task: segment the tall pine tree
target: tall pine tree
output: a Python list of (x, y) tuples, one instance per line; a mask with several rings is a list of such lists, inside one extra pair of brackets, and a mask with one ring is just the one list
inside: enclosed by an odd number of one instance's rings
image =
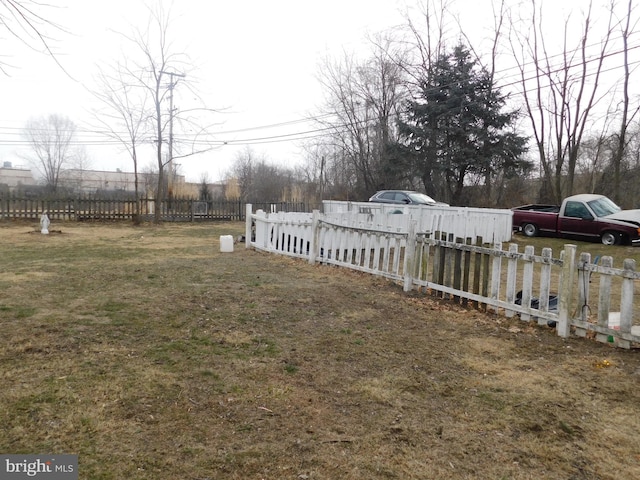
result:
[(473, 60), (468, 49), (460, 44), (450, 54), (443, 54), (433, 65), (422, 81), (417, 99), (408, 102), (404, 120), (399, 122), (399, 129), (405, 153), (409, 158), (415, 174), (419, 176), (427, 192), (454, 205), (460, 204), (466, 180), (482, 178), (486, 182), (491, 182), (492, 175), (497, 171), (517, 174), (531, 167), (530, 163), (521, 158), (526, 149), (527, 139), (517, 134), (512, 128), (517, 115), (516, 111), (503, 112), (506, 99), (493, 84), (490, 74), (478, 66), (477, 61)]

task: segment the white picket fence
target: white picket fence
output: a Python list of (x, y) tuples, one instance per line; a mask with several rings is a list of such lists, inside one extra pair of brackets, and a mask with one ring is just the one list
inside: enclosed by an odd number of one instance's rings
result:
[(425, 232), (445, 231), (461, 238), (475, 238), (479, 236), (489, 242), (506, 242), (510, 240), (512, 235), (512, 222), (513, 212), (509, 209), (500, 209), (461, 207), (455, 207), (444, 205), (423, 206), (419, 205), (400, 205), (363, 202), (330, 201), (326, 199), (323, 203), (323, 212), (328, 215), (348, 213), (377, 215), (393, 213), (397, 214), (407, 222), (412, 221), (416, 222), (416, 232)]
[[(532, 246), (519, 253), (517, 244), (510, 244), (507, 251), (502, 249), (502, 242), (484, 242), (481, 236), (458, 237), (450, 233), (422, 232), (417, 227), (417, 221), (405, 222), (407, 216), (382, 213), (278, 213), (252, 212), (252, 206), (247, 204), (246, 245), (256, 249), (361, 271), (384, 277), (402, 284), (405, 291), (414, 289), (466, 305), (470, 302), (475, 308), (486, 309), (511, 317), (517, 314), (522, 320), (555, 325), (559, 335), (567, 337), (572, 333), (579, 336), (594, 336), (598, 341), (613, 343), (620, 348), (629, 348), (634, 344), (640, 344), (640, 326), (634, 325), (633, 312), (640, 299), (634, 296), (634, 285), (640, 278), (633, 260), (625, 260), (623, 268), (613, 268), (613, 259), (606, 257), (592, 261), (587, 253), (576, 260), (576, 246), (567, 244), (557, 259), (547, 247), (537, 256)], [(612, 302), (611, 298), (619, 299), (619, 311)], [(595, 274), (600, 282), (592, 281)]]

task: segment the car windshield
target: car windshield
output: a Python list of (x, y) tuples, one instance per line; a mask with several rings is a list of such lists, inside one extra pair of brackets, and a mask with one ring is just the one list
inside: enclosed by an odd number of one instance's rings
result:
[(608, 198), (607, 197), (603, 197), (586, 203), (588, 204), (596, 215), (596, 216), (601, 217), (613, 214), (621, 211), (621, 208)]
[(410, 198), (413, 203), (426, 204), (434, 204), (437, 202), (426, 194), (411, 192), (413, 193), (408, 193), (409, 198)]

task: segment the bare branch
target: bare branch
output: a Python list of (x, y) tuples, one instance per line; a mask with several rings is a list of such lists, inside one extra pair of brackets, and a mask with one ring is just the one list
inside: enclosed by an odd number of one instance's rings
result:
[[(39, 45), (70, 78), (69, 74), (61, 64), (51, 47), (52, 38), (45, 33), (46, 30), (53, 30), (69, 34), (62, 26), (47, 19), (36, 11), (40, 9), (58, 8), (51, 4), (34, 0), (0, 0), (0, 31), (5, 30), (13, 37), (32, 50), (39, 51), (35, 45)], [(8, 76), (7, 64), (0, 62), (0, 71)]]

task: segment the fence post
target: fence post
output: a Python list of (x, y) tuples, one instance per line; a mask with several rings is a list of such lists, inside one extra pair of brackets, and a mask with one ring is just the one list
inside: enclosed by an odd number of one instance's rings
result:
[[(471, 250), (467, 249), (464, 253), (463, 260), (464, 268), (462, 282), (462, 291), (469, 292), (470, 270)], [(467, 237), (465, 243), (468, 247), (472, 242), (472, 237)], [(466, 296), (462, 300), (462, 305), (467, 306), (468, 304), (468, 300)]]
[[(539, 309), (544, 312), (548, 312), (549, 308), (549, 301), (550, 293), (552, 252), (551, 248), (546, 247), (542, 249), (542, 253), (543, 261), (540, 272), (540, 286)], [(538, 318), (538, 325), (546, 325), (547, 321), (542, 318)]]
[[(500, 287), (501, 279), (501, 260), (502, 258), (500, 254), (496, 254), (493, 258), (492, 266), (491, 283), (491, 291), (490, 295), (493, 300), (499, 300)], [(494, 250), (499, 250), (502, 254), (502, 243), (494, 243)], [(499, 307), (495, 305), (494, 309), (495, 313), (499, 313)]]
[[(491, 254), (485, 253), (482, 259), (482, 297), (488, 297), (489, 293), (489, 285), (490, 271), (489, 267)], [(481, 303), (480, 307), (482, 311), (487, 311), (487, 303)], [(487, 243), (483, 244), (485, 248), (489, 248), (490, 244)]]
[[(475, 254), (474, 265), (474, 274), (472, 292), (477, 295), (481, 294), (480, 293), (480, 289), (481, 267), (483, 258), (483, 254), (476, 250)], [(476, 236), (476, 241), (475, 246), (480, 247), (482, 246), (482, 239), (480, 236)], [(477, 309), (479, 308), (479, 303), (476, 299), (472, 303), (473, 307)]]
[[(589, 253), (583, 252), (580, 257), (578, 273), (578, 305), (580, 309), (579, 319), (583, 321), (588, 321), (588, 317), (586, 308), (589, 304), (589, 286), (591, 273), (585, 269), (585, 266), (591, 263), (591, 256)], [(583, 336), (586, 334), (586, 330), (583, 330)]]
[[(598, 307), (598, 325), (602, 327), (609, 328), (609, 321), (611, 302), (611, 294), (612, 274), (605, 272), (600, 274), (599, 294)], [(601, 264), (603, 268), (610, 269), (613, 267), (613, 258), (610, 256), (603, 256), (601, 259)], [(600, 342), (607, 343), (609, 335), (605, 334), (599, 332), (596, 336), (596, 340)]]
[(415, 268), (414, 259), (416, 250), (417, 236), (416, 237), (417, 222), (412, 219), (409, 223), (406, 244), (404, 263), (404, 282), (403, 289), (406, 293), (411, 290), (413, 282), (413, 276), (416, 269)]
[(252, 238), (252, 204), (247, 203), (245, 207), (245, 247), (246, 249), (250, 248), (253, 239)]
[[(525, 246), (524, 255), (525, 253), (523, 271), (521, 305), (530, 308), (532, 299), (533, 281), (534, 266), (532, 258), (535, 252), (533, 246)], [(521, 320), (528, 321), (530, 320), (530, 314), (521, 314), (520, 316)], [(539, 299), (538, 308), (540, 308), (541, 297)], [(548, 301), (548, 295), (547, 297), (547, 303)]]
[[(454, 264), (453, 281), (453, 285), (454, 289), (459, 290), (461, 289), (462, 275), (462, 261), (463, 249), (456, 248), (454, 256)], [(463, 239), (458, 237), (456, 239), (456, 244), (463, 244)], [(456, 303), (460, 302), (460, 296), (454, 296), (454, 300)]]
[(309, 251), (309, 264), (315, 264), (316, 259), (319, 255), (319, 224), (320, 214), (319, 210), (315, 209), (312, 213), (312, 219), (310, 240)]
[[(517, 269), (518, 265), (518, 244), (509, 244), (509, 255), (507, 263), (507, 273), (506, 296), (506, 302), (510, 304), (514, 304), (516, 297)], [(505, 309), (505, 316), (508, 318), (514, 317), (515, 311), (510, 309)]]
[(564, 248), (561, 285), (558, 302), (559, 306), (559, 314), (557, 328), (557, 334), (564, 338), (568, 338), (570, 334), (570, 309), (572, 304), (573, 290), (573, 282), (575, 271), (575, 265), (576, 245), (566, 244)]
[[(624, 272), (622, 282), (622, 292), (620, 308), (620, 333), (631, 333), (631, 329), (633, 324), (633, 307), (634, 285), (634, 275), (636, 268), (636, 262), (632, 259), (625, 259), (623, 263)], [(631, 348), (631, 342), (627, 340), (623, 340), (618, 338), (616, 342), (619, 347), (629, 349)]]

